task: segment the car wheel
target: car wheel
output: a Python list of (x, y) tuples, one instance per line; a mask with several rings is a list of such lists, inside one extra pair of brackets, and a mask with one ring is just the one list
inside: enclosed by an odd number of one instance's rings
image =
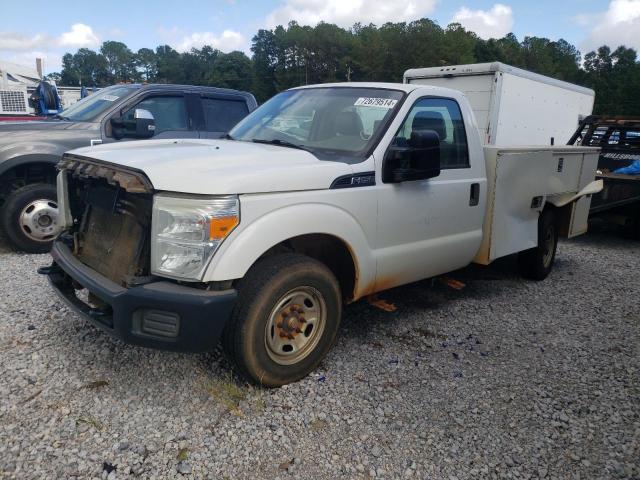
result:
[(538, 222), (538, 246), (522, 252), (518, 253), (518, 262), (520, 273), (526, 278), (534, 280), (542, 280), (546, 278), (552, 270), (555, 259), (558, 241), (558, 231), (553, 211), (549, 210), (544, 210), (540, 216)]
[(56, 188), (49, 184), (30, 184), (16, 190), (9, 195), (3, 207), (2, 216), (2, 225), (8, 240), (16, 249), (31, 253), (45, 253), (50, 250), (52, 241), (58, 231), (58, 210)]
[(341, 316), (341, 297), (338, 283), (332, 272), (323, 264), (311, 258), (297, 254), (282, 254), (260, 260), (247, 274), (239, 286), (237, 305), (223, 335), (223, 346), (226, 353), (244, 375), (257, 384), (270, 387), (275, 387), (299, 380), (314, 370), (331, 348), (336, 338)]

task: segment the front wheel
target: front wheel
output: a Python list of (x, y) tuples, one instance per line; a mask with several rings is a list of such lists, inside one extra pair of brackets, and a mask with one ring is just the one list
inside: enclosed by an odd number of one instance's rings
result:
[(518, 253), (518, 262), (520, 273), (526, 278), (534, 280), (542, 280), (546, 278), (552, 270), (555, 259), (558, 241), (558, 231), (553, 211), (549, 210), (544, 210), (539, 218), (538, 225), (538, 243), (537, 247)]
[(8, 197), (2, 209), (2, 225), (8, 240), (16, 249), (31, 253), (45, 253), (49, 251), (53, 240), (58, 231), (58, 210), (56, 188), (49, 184), (40, 183), (27, 185), (12, 192)]
[(297, 254), (282, 254), (260, 260), (247, 274), (239, 286), (237, 305), (223, 335), (223, 346), (226, 353), (245, 376), (259, 384), (270, 387), (275, 387), (299, 380), (314, 370), (331, 348), (336, 338), (341, 316), (341, 299), (339, 285), (333, 273), (323, 264), (311, 258)]

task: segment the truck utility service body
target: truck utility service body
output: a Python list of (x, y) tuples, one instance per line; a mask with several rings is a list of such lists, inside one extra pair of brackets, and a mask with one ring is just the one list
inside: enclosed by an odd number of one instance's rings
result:
[[(396, 84), (354, 83), (303, 87), (280, 93), (240, 122), (225, 140), (156, 140), (79, 149), (65, 155), (57, 181), (65, 230), (53, 244), (53, 265), (42, 269), (62, 298), (99, 326), (131, 343), (166, 349), (198, 351), (212, 349), (222, 334), (225, 350), (247, 376), (265, 385), (279, 385), (301, 378), (316, 366), (334, 341), (343, 301), (347, 303), (378, 291), (459, 269), (475, 260), (486, 265), (500, 256), (524, 251), (522, 266), (531, 278), (543, 279), (552, 266), (558, 233), (571, 236), (584, 232), (590, 194), (599, 188), (593, 181), (598, 149), (586, 147), (489, 148), (485, 155), (470, 106), (462, 92), (438, 87)], [(76, 289), (89, 289), (89, 303), (78, 299)]]
[(566, 144), (581, 120), (592, 113), (595, 95), (593, 90), (497, 62), (488, 63), (409, 69), (404, 74), (404, 83), (439, 86), (459, 90), (467, 96), (474, 112), (480, 137), (484, 144), (503, 146), (532, 145), (562, 145)]

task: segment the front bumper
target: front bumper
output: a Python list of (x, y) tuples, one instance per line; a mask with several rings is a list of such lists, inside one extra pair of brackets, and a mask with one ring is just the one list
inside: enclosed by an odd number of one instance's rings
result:
[[(235, 290), (215, 291), (202, 290), (168, 281), (156, 281), (129, 288), (118, 285), (79, 261), (62, 241), (56, 240), (51, 251), (53, 262), (50, 267), (41, 268), (39, 272), (47, 275), (50, 283), (61, 299), (71, 308), (108, 333), (128, 343), (158, 349), (177, 351), (200, 352), (212, 350), (216, 345), (233, 308), (237, 295)], [(106, 305), (96, 309), (78, 297), (77, 287), (84, 287)]]

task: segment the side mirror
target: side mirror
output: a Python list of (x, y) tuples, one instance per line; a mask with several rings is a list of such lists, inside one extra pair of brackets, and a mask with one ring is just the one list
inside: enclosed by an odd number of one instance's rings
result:
[(125, 137), (139, 138), (142, 139), (153, 137), (156, 128), (155, 124), (155, 120), (151, 112), (145, 109), (135, 108), (132, 117), (130, 113), (120, 116), (113, 117), (110, 121), (112, 128), (113, 137), (119, 140)]
[(441, 171), (440, 156), (440, 140), (438, 134), (433, 130), (418, 130), (412, 132), (407, 146), (391, 145), (385, 155), (382, 168), (382, 182), (387, 183), (399, 183), (404, 181), (421, 180), (439, 176)]
[(138, 138), (149, 138), (153, 136), (156, 128), (155, 124), (155, 120), (151, 112), (145, 109), (136, 108), (134, 112), (135, 132), (135, 136)]

